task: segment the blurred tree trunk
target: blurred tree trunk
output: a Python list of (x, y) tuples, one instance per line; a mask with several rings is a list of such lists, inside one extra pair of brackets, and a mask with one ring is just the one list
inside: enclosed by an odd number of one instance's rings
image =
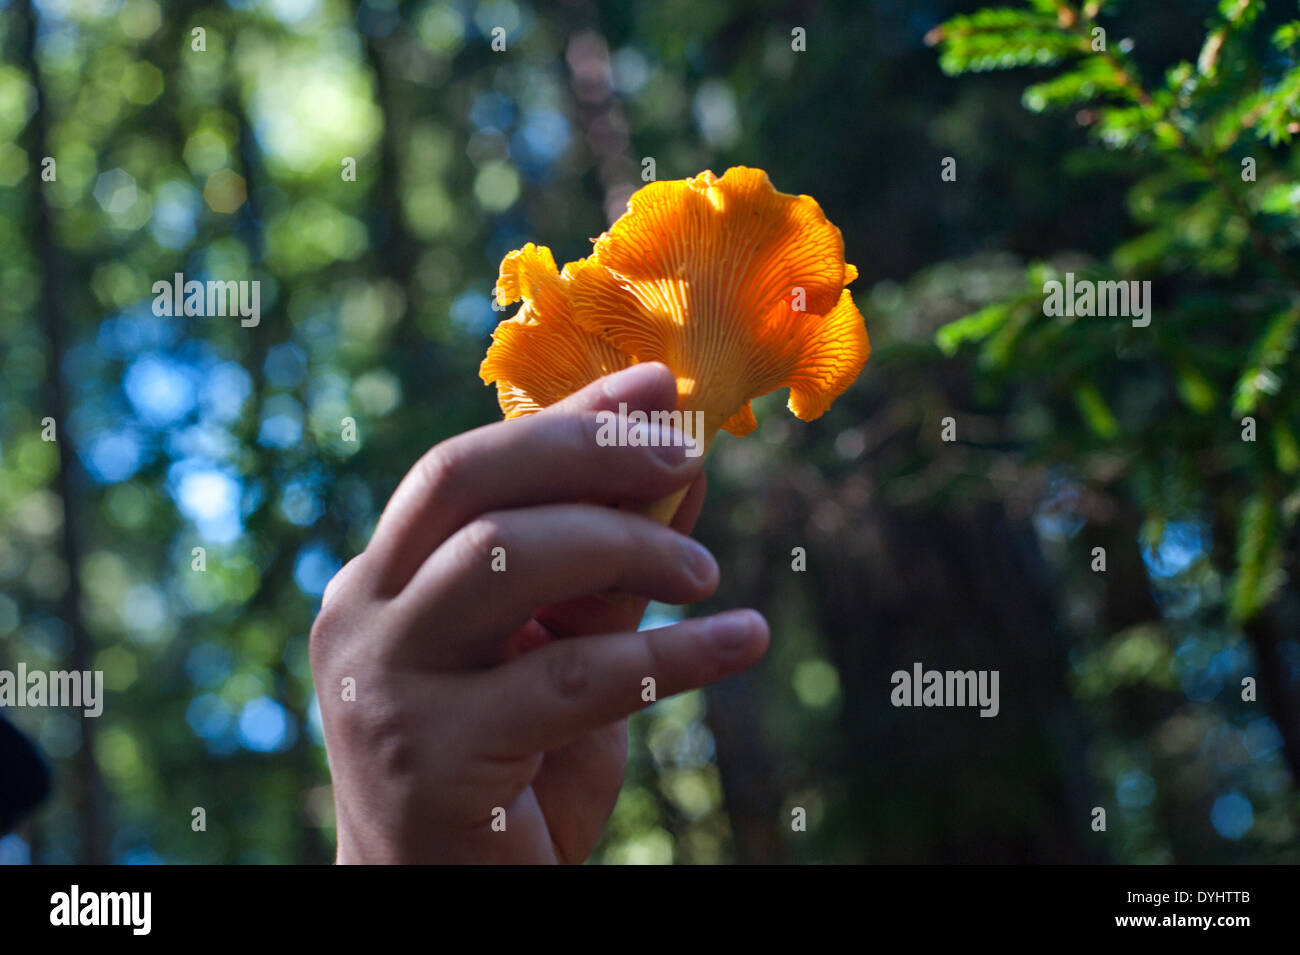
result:
[[(1297, 605), (1300, 601), (1300, 551), (1293, 545), (1284, 551), (1285, 582), (1273, 600), (1244, 625), (1243, 631), (1255, 655), (1257, 678), (1257, 700), (1263, 704), (1282, 738), (1282, 748), (1294, 784), (1300, 785), (1300, 684), (1290, 673), (1291, 665), (1284, 657), (1284, 641), (1297, 639)], [(1243, 689), (1238, 685), (1229, 685), (1225, 692), (1239, 695)]]
[(1098, 623), (1104, 635), (1114, 634), (1134, 625), (1160, 620), (1160, 612), (1153, 595), (1149, 577), (1142, 555), (1139, 540), (1142, 515), (1126, 510), (1103, 520), (1090, 520), (1080, 532), (1085, 552), (1080, 559), (1086, 559), (1090, 567), (1093, 548), (1103, 547), (1106, 559), (1106, 572), (1095, 576), (1101, 583)]
[[(1258, 670), (1258, 686), (1257, 699), (1263, 702), (1283, 741), (1283, 749), (1294, 785), (1300, 786), (1300, 683), (1292, 673), (1292, 666), (1284, 657), (1284, 641), (1297, 639), (1296, 623), (1300, 618), (1297, 607), (1300, 602), (1300, 528), (1291, 532), (1290, 541), (1283, 543), (1284, 582), (1271, 602), (1244, 626), (1244, 632), (1254, 651)], [(1239, 695), (1242, 689), (1238, 686), (1231, 689)]]
[[(94, 650), (81, 607), (80, 571), (84, 549), (76, 504), (83, 481), (68, 425), (69, 402), (62, 371), (69, 337), (62, 294), (66, 278), (53, 233), (52, 217), (40, 175), (40, 162), (51, 154), (48, 143), (49, 107), (38, 61), (37, 42), (37, 16), (31, 0), (23, 0), (21, 7), (25, 28), (21, 62), (34, 91), (35, 110), (26, 132), (26, 150), (31, 167), (32, 229), (35, 250), (41, 264), (41, 318), (46, 334), (48, 353), (46, 388), (47, 413), (56, 423), (59, 466), (55, 490), (62, 504), (62, 554), (69, 580), (60, 600), (60, 616), (68, 627), (72, 645), (67, 662), (71, 670), (90, 671)], [(96, 721), (84, 717), (79, 723), (82, 741), (73, 762), (72, 804), (83, 825), (78, 861), (83, 864), (109, 863), (107, 796), (95, 756)]]
[[(965, 385), (960, 374), (940, 386), (882, 364), (867, 387), (842, 399), (845, 406), (827, 417), (859, 426), (869, 437), (851, 470), (815, 459), (835, 442), (815, 432), (824, 425), (798, 425), (791, 452), (779, 466), (741, 468), (751, 485), (739, 494), (762, 509), (760, 528), (749, 537), (716, 524), (728, 518), (706, 510), (708, 540), (728, 540), (721, 603), (758, 607), (774, 625), (772, 658), (780, 656), (793, 628), (811, 631), (840, 675), (839, 730), (776, 755), (765, 744), (762, 715), (799, 720), (775, 703), (770, 675), (763, 700), (743, 677), (710, 691), (709, 713), (740, 860), (771, 858), (773, 839), (792, 853), (790, 825), (780, 806), (797, 792), (812, 792), (822, 803), (817, 819), (810, 810), (807, 857), (884, 863), (1025, 862), (1066, 863), (1100, 861), (1104, 856), (1089, 827), (1094, 800), (1087, 765), (1086, 723), (1069, 689), (1068, 631), (1054, 595), (1058, 588), (1026, 507), (1009, 508), (997, 489), (974, 480), (997, 455), (973, 446), (932, 442), (924, 436)], [(978, 707), (894, 707), (892, 674), (917, 663), (927, 670), (998, 671), (999, 713), (981, 718)], [(1148, 589), (1115, 581), (1128, 605), (1107, 611), (1117, 617), (1149, 620), (1153, 607)], [(790, 548), (806, 548), (807, 571), (792, 572)]]
[[(843, 723), (855, 833), (839, 832), (840, 839), (863, 848), (867, 861), (892, 863), (1025, 862), (1069, 863), (1096, 860), (1097, 852), (1087, 844), (1089, 809), (1076, 795), (1088, 790), (1080, 719), (1065, 682), (1068, 665), (1062, 622), (1051, 598), (1050, 575), (1030, 525), (1012, 519), (992, 501), (954, 509), (887, 508), (873, 502), (828, 533), (809, 530), (819, 552), (833, 554), (834, 572), (818, 578), (822, 597), (814, 609), (844, 685)], [(911, 672), (914, 662), (929, 670), (996, 670), (999, 674), (999, 713), (983, 718), (976, 708), (895, 708), (890, 701), (894, 671)], [(929, 834), (921, 843), (893, 836), (899, 830)], [(910, 816), (909, 827), (896, 826), (895, 813)]]
[(401, 81), (390, 62), (391, 48), (385, 40), (369, 35), (365, 40), (364, 53), (375, 79), (377, 101), (383, 117), (383, 126), (378, 147), (378, 174), (373, 186), (374, 206), (380, 218), (371, 229), (371, 274), (385, 276), (401, 289), (405, 298), (403, 313), (396, 330), (396, 343), (414, 367), (435, 378), (442, 363), (440, 350), (432, 348), (417, 324), (416, 291), (414, 287), (416, 244), (405, 225), (401, 193), (403, 178), (400, 145), (410, 137), (402, 117), (412, 117), (410, 98), (399, 101), (398, 85)]
[[(245, 518), (250, 527), (279, 524), (274, 514), (275, 490), (287, 477), (282, 469), (283, 455), (260, 444), (259, 433), (267, 398), (266, 359), (276, 337), (275, 323), (266, 318), (285, 314), (277, 304), (271, 315), (265, 313), (251, 329), (246, 361), (252, 383), (241, 444), (252, 451), (253, 463), (244, 475), (249, 485), (262, 490), (258, 506)], [(265, 215), (262, 207), (264, 172), (259, 147), (236, 84), (230, 81), (223, 90), (224, 108), (238, 120), (235, 169), (245, 180), (246, 200), (237, 212), (234, 227), (249, 251), (249, 265), (252, 276), (265, 270)], [(273, 606), (282, 596), (282, 588), (294, 588), (293, 569), (299, 550), (307, 540), (308, 529), (275, 527), (273, 532), (262, 531), (261, 538), (275, 541), (275, 549), (259, 573), (259, 585), (244, 605), (243, 616), (250, 619)], [(293, 813), (289, 856), (299, 863), (318, 864), (331, 861), (334, 853), (317, 826), (308, 818), (307, 791), (287, 807)], [(305, 782), (318, 774), (315, 744), (300, 730), (283, 759), (293, 767), (294, 778)], [(286, 696), (293, 680), (283, 646), (274, 666), (277, 695)], [(305, 450), (311, 448), (311, 430), (304, 428), (302, 441)], [(306, 705), (298, 711), (305, 717)]]
[[(759, 679), (751, 673), (743, 673), (706, 689), (707, 723), (715, 739), (716, 758), (723, 789), (725, 808), (732, 829), (736, 862), (743, 864), (773, 864), (788, 861), (780, 813), (784, 795), (774, 754), (763, 732), (763, 715), (766, 705)], [(780, 540), (778, 528), (770, 523), (758, 538), (762, 551), (740, 580), (727, 583), (727, 593), (736, 592), (733, 605), (760, 606), (760, 596), (772, 592), (776, 569), (785, 565), (773, 544)]]
[[(1258, 674), (1256, 699), (1263, 702), (1283, 741), (1283, 750), (1294, 782), (1300, 785), (1300, 709), (1295, 682), (1286, 677), (1287, 665), (1282, 656), (1281, 645), (1286, 636), (1280, 625), (1280, 609), (1276, 603), (1258, 614), (1244, 626), (1244, 632), (1254, 651)], [(1227, 692), (1240, 694), (1241, 686), (1229, 685)]]

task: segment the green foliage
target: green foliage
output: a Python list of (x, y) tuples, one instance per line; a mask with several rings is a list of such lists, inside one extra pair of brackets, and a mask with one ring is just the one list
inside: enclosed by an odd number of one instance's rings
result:
[[(1149, 89), (1130, 53), (1132, 44), (1118, 39), (1119, 24), (1063, 0), (956, 17), (933, 32), (945, 71), (954, 73), (1050, 62), (1061, 66), (1058, 75), (1027, 88), (1021, 101), (1033, 112), (1071, 107), (1101, 147), (1125, 154), (1132, 179), (1127, 204), (1137, 231), (1115, 243), (1105, 263), (1073, 267), (1079, 277), (1153, 281), (1156, 301), (1150, 327), (1134, 328), (1123, 318), (1054, 318), (1044, 316), (1033, 294), (1042, 288), (1040, 267), (1027, 271), (1028, 296), (995, 302), (938, 330), (935, 341), (949, 355), (965, 343), (977, 351), (980, 366), (1056, 410), (1055, 440), (1043, 452), (1074, 465), (1122, 448), (1129, 465), (1109, 480), (1107, 488), (1154, 512), (1176, 513), (1175, 502), (1151, 493), (1143, 474), (1196, 470), (1213, 461), (1212, 485), (1189, 514), (1217, 526), (1238, 526), (1237, 544), (1220, 540), (1214, 559), (1236, 565), (1228, 611), (1239, 622), (1261, 611), (1274, 593), (1280, 543), (1294, 523), (1279, 517), (1277, 501), (1258, 490), (1297, 473), (1295, 426), (1300, 414), (1293, 357), (1300, 312), (1300, 163), (1286, 145), (1298, 129), (1297, 93), (1300, 74), (1295, 55), (1300, 26), (1294, 21), (1263, 30), (1265, 3), (1224, 0), (1209, 25), (1196, 65), (1180, 62), (1166, 69), (1163, 84)], [(1232, 395), (1232, 416), (1260, 415), (1261, 441), (1275, 453), (1255, 455), (1232, 420), (1220, 416), (1218, 395)], [(1081, 42), (1101, 28), (1109, 38), (1102, 49)], [(1138, 413), (1115, 414), (1116, 406), (1143, 409)]]
[(1285, 364), (1295, 350), (1300, 324), (1300, 307), (1293, 307), (1276, 316), (1267, 326), (1252, 347), (1249, 362), (1236, 383), (1232, 412), (1239, 417), (1252, 414), (1266, 397), (1278, 394), (1282, 387)]
[(939, 65), (949, 74), (1024, 66), (1047, 66), (1056, 64), (1080, 52), (1083, 40), (1076, 35), (1057, 29), (1055, 17), (1041, 13), (1002, 8), (985, 10), (968, 16), (957, 17), (947, 22), (942, 29), (943, 49)]

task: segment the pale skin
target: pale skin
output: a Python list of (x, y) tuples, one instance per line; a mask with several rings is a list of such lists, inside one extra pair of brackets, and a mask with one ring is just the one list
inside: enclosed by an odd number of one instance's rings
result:
[[(627, 750), (626, 716), (649, 705), (643, 690), (652, 677), (658, 699), (719, 681), (758, 662), (770, 639), (765, 620), (753, 610), (731, 611), (650, 631), (635, 631), (647, 599), (683, 605), (713, 594), (720, 573), (712, 556), (689, 536), (705, 496), (701, 461), (676, 448), (602, 447), (596, 441), (598, 410), (672, 408), (676, 401), (675, 378), (662, 364), (643, 364), (603, 379), (536, 415), (488, 425), (436, 445), (411, 469), (390, 500), (367, 547), (332, 579), (311, 633), (311, 662), (320, 701), (336, 809), (339, 863), (462, 862), (507, 863), (579, 863), (591, 855), (622, 786)], [(670, 528), (636, 514), (635, 508), (689, 486)], [(347, 678), (355, 679), (355, 700), (342, 699)]]

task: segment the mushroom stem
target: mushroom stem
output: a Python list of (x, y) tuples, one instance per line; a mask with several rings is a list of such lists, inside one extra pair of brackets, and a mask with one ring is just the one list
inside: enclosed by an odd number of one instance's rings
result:
[(675, 492), (648, 505), (638, 512), (664, 525), (669, 525), (675, 516), (689, 489), (689, 485)]
[[(670, 525), (691, 485), (686, 485), (677, 491), (638, 509), (638, 513), (665, 525)], [(720, 422), (709, 422), (706, 417), (706, 425), (704, 433), (699, 437), (701, 458), (707, 454), (720, 428)]]
[[(635, 513), (641, 514), (664, 525), (670, 525), (690, 488), (689, 484), (673, 493), (635, 509)], [(600, 595), (602, 599), (619, 609), (634, 610), (641, 606), (643, 599), (635, 595), (620, 591), (610, 591)], [(701, 445), (701, 456), (706, 455), (720, 428), (720, 418), (718, 423), (706, 424), (706, 430), (700, 439)]]

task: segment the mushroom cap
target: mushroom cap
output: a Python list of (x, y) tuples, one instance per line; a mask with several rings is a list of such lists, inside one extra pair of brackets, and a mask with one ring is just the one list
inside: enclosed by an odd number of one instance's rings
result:
[(596, 241), (591, 262), (601, 267), (576, 270), (570, 292), (571, 315), (576, 322), (641, 361), (662, 361), (677, 374), (681, 408), (705, 411), (709, 425), (744, 435), (757, 426), (749, 400), (785, 386), (791, 389), (789, 409), (805, 421), (818, 417), (855, 380), (870, 352), (864, 321), (844, 286), (858, 277), (856, 268), (845, 263), (842, 236), (811, 197), (778, 193), (762, 170), (734, 166), (719, 179), (709, 170), (691, 179), (650, 183), (632, 196), (626, 213)]
[(719, 179), (709, 170), (691, 179), (649, 183), (632, 196), (626, 212), (595, 243), (593, 255), (558, 271), (549, 249), (529, 244), (503, 259), (496, 293), (502, 305), (524, 299), (517, 316), (499, 325), (480, 373), (485, 382), (497, 381), (501, 405), (508, 417), (539, 410), (599, 377), (638, 361), (661, 361), (677, 374), (680, 409), (704, 411), (707, 434), (721, 428), (742, 436), (757, 427), (750, 400), (782, 387), (790, 388), (789, 410), (805, 421), (819, 417), (855, 379), (871, 352), (863, 319), (845, 286), (858, 277), (855, 267), (844, 262), (843, 238), (812, 197), (778, 193), (762, 170), (734, 166)]

